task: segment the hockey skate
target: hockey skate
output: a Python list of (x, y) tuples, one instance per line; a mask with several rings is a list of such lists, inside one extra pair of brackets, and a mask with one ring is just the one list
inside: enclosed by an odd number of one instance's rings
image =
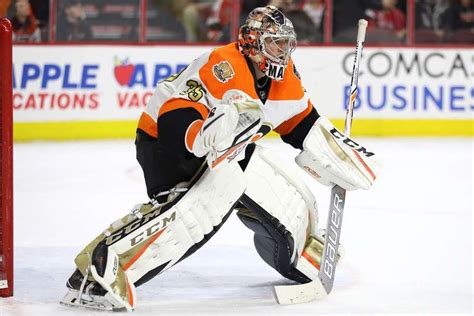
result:
[(104, 289), (101, 285), (94, 281), (90, 281), (85, 278), (80, 271), (76, 269), (76, 270), (68, 280), (66, 284), (68, 291), (66, 295), (61, 299), (60, 304), (67, 306), (83, 308), (92, 310), (107, 311), (126, 311), (126, 308)]

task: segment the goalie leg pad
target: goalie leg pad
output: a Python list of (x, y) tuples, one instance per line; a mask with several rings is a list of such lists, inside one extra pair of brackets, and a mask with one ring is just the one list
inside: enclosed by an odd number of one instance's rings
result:
[(296, 168), (281, 161), (267, 149), (257, 146), (256, 147), (245, 170), (248, 186), (245, 194), (241, 201), (248, 210), (247, 212), (239, 211), (238, 216), (245, 225), (256, 233), (254, 239), (256, 248), (263, 260), (273, 267), (282, 275), (301, 283), (308, 282), (316, 277), (318, 272), (316, 268), (306, 269), (304, 274), (296, 268), (301, 257), (309, 236), (316, 235), (318, 219), (316, 201), (312, 193), (300, 179)]
[(235, 164), (215, 171), (205, 170), (195, 183), (190, 184), (190, 189), (185, 193), (177, 193), (164, 204), (156, 204), (148, 203), (136, 208), (128, 215), (112, 224), (109, 228), (86, 247), (76, 258), (75, 262), (80, 272), (85, 276), (90, 269), (91, 275), (87, 280), (97, 282), (116, 300), (121, 300), (123, 306), (129, 310), (136, 304), (135, 287), (143, 283), (187, 257), (205, 243), (225, 221), (244, 191), (246, 186), (243, 173), (239, 165)]

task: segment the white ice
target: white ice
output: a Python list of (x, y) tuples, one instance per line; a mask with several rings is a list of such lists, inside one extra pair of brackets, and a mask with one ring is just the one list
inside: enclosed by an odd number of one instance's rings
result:
[[(212, 315), (227, 314), (255, 315), (392, 314), (471, 314), (473, 302), (472, 285), (472, 212), (473, 182), (473, 139), (427, 139), (367, 138), (361, 140), (383, 158), (384, 169), (374, 187), (368, 192), (348, 192), (343, 224), (342, 242), (345, 249), (345, 258), (338, 267), (333, 292), (322, 301), (290, 306), (277, 306), (272, 295), (272, 286), (289, 283), (260, 259), (253, 246), (252, 234), (233, 215), (211, 241), (191, 257), (136, 290), (139, 302), (134, 315)], [(116, 219), (128, 212), (134, 204), (147, 201), (141, 170), (136, 162), (133, 140), (103, 142), (15, 143), (15, 192), (15, 297), (0, 300), (0, 315), (104, 315), (60, 306), (58, 302), (65, 292), (65, 281), (74, 270), (73, 259), (77, 251)], [(316, 195), (319, 205), (320, 225), (325, 226), (330, 190), (302, 174)], [(290, 163), (297, 152), (275, 138), (264, 142), (265, 146), (273, 148)]]

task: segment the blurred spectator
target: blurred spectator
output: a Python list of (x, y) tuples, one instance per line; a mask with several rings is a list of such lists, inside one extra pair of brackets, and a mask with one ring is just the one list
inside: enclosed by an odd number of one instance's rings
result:
[(319, 30), (322, 34), (323, 28), (324, 19), (325, 11), (324, 0), (305, 0), (302, 4), (302, 10), (309, 16), (317, 30)]
[(211, 12), (206, 22), (207, 30), (207, 40), (214, 42), (230, 42), (230, 27), (232, 15), (232, 9), (233, 1), (229, 0), (216, 0), (213, 5)]
[(415, 28), (420, 29), (427, 29), (436, 30), (440, 28), (441, 20), (441, 16), (447, 7), (447, 0), (415, 0)]
[[(177, 41), (182, 41), (181, 34), (182, 32), (186, 42), (201, 42), (207, 39), (205, 23), (207, 17), (210, 13), (213, 2), (212, 0), (153, 0), (148, 3), (149, 8), (156, 9), (158, 16), (162, 17), (162, 19), (156, 23), (157, 27), (162, 29), (166, 33), (175, 34), (174, 38), (165, 37), (165, 39)], [(173, 28), (170, 30), (166, 29), (168, 28)]]
[(356, 40), (358, 20), (362, 18), (368, 18), (366, 13), (368, 9), (377, 10), (382, 10), (382, 5), (381, 0), (335, 0), (333, 3), (333, 33), (334, 35), (333, 42), (340, 43), (351, 43)]
[[(210, 14), (206, 22), (207, 30), (207, 40), (215, 42), (227, 42), (235, 40), (235, 38), (231, 38), (230, 32), (234, 1), (230, 0), (215, 0)], [(237, 28), (242, 25), (250, 12), (255, 8), (264, 6), (268, 4), (268, 0), (242, 0), (239, 2), (240, 8), (239, 19)]]
[(92, 39), (92, 35), (91, 28), (85, 18), (85, 12), (81, 0), (63, 0), (59, 2), (59, 11), (56, 29), (56, 40), (61, 41), (87, 41)]
[(447, 7), (447, 0), (415, 0), (415, 42), (437, 42), (441, 41), (443, 34), (441, 30), (441, 18), (443, 13)]
[(239, 17), (239, 27), (244, 24), (245, 21), (251, 11), (257, 7), (263, 7), (267, 5), (269, 1), (267, 0), (241, 0), (240, 3), (241, 5)]
[[(290, 20), (293, 24), (297, 37), (298, 43), (307, 43), (322, 42), (322, 28), (318, 28), (313, 22), (313, 21), (306, 11), (302, 9), (301, 4), (297, 4), (292, 0), (270, 0), (267, 5), (271, 5), (276, 7), (280, 9)], [(306, 1), (309, 2), (315, 2), (313, 1)]]
[(16, 0), (15, 5), (15, 9), (16, 11), (13, 17), (10, 19), (12, 24), (13, 32), (13, 41), (18, 42), (41, 42), (41, 35), (38, 23), (32, 11), (31, 6), (28, 0)]
[[(211, 14), (212, 6), (215, 0), (196, 0), (187, 2), (191, 2), (185, 5), (181, 16), (181, 20), (183, 24), (184, 28), (186, 32), (186, 42), (202, 42), (207, 40), (206, 27), (205, 23), (209, 15)], [(175, 4), (176, 0), (173, 1)]]
[(41, 38), (43, 42), (49, 39), (49, 27), (50, 1), (38, 0), (29, 0), (33, 13), (37, 20), (38, 26), (41, 33)]
[(11, 2), (11, 0), (4, 0), (0, 1), (0, 17), (4, 17), (8, 16), (7, 12)]
[(442, 15), (441, 24), (443, 39), (449, 42), (463, 42), (474, 43), (474, 4), (472, 0), (451, 0), (449, 6)]
[[(264, 1), (240, 1), (241, 9), (239, 21), (239, 27), (245, 22), (242, 17), (246, 18), (251, 10), (260, 6), (272, 5), (283, 11), (287, 17), (291, 20), (298, 35), (298, 43), (304, 43), (321, 42), (323, 34), (322, 31), (322, 20), (324, 8), (323, 0), (306, 0), (301, 3), (297, 4), (292, 0), (266, 0)], [(207, 21), (208, 31), (208, 39), (212, 41), (225, 42), (230, 41), (230, 27), (232, 12), (233, 1), (227, 0), (219, 0), (214, 3), (213, 10)]]
[[(31, 10), (31, 11), (36, 20), (36, 23), (40, 31), (40, 35), (41, 41), (49, 40), (49, 1), (39, 0), (28, 0)], [(14, 17), (17, 11), (16, 6), (16, 0), (12, 1), (8, 0), (0, 0), (0, 16)], [(7, 7), (6, 12), (2, 13), (5, 7)]]
[(148, 0), (146, 17), (147, 19), (147, 28), (146, 33), (147, 41), (173, 41), (184, 42), (186, 39), (186, 33), (184, 28), (175, 15), (175, 12), (162, 1), (160, 0)]
[(396, 7), (398, 0), (382, 0), (383, 10), (372, 10), (370, 9), (366, 12), (369, 17), (368, 22), (368, 32), (367, 41), (374, 43), (374, 42), (385, 43), (392, 42), (399, 43), (404, 41), (406, 30), (406, 20), (405, 15), (401, 10)]

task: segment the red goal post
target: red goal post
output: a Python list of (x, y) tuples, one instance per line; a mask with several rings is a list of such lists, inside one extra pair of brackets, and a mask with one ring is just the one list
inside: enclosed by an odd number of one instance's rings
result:
[(13, 146), (12, 127), (13, 117), (12, 94), (12, 29), (10, 21), (5, 18), (0, 18), (0, 131), (0, 171), (1, 175), (0, 204), (0, 297), (7, 297), (13, 295)]

